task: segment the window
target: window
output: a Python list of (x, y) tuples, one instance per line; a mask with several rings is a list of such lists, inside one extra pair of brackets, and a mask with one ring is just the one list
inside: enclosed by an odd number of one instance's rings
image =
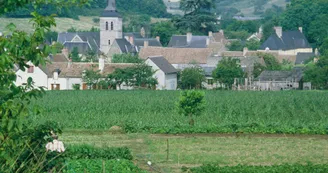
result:
[(106, 24), (106, 30), (108, 30), (109, 26), (107, 21)]
[(111, 41), (109, 39), (108, 41), (108, 45), (111, 45)]
[(34, 66), (29, 66), (28, 71), (28, 73), (34, 73)]
[(114, 25), (112, 21), (111, 24), (111, 30), (114, 30)]

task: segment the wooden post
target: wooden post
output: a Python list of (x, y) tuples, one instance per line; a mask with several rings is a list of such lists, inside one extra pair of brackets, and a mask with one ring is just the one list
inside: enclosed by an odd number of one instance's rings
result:
[(102, 160), (102, 169), (103, 171), (101, 172), (106, 173), (105, 162), (106, 161)]
[(169, 158), (169, 139), (167, 139), (167, 158), (166, 158), (168, 162)]

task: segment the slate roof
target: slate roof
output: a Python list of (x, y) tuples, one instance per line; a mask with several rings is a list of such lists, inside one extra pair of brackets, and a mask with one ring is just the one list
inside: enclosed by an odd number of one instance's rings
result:
[(122, 18), (122, 16), (116, 11), (112, 11), (104, 10), (102, 14), (101, 13), (101, 17), (115, 17)]
[(137, 38), (135, 39), (134, 40), (134, 45), (139, 47), (143, 47), (144, 46), (144, 42), (147, 41), (148, 41), (148, 46), (157, 47), (162, 47), (162, 45), (157, 39), (153, 38)]
[(148, 47), (140, 50), (139, 56), (143, 59), (147, 59), (148, 57), (155, 56), (162, 56), (166, 59), (167, 59), (169, 63), (174, 64), (188, 64), (194, 62), (201, 64), (206, 64), (207, 62), (207, 57), (209, 57), (212, 53), (211, 49), (207, 48), (201, 48), (203, 49), (197, 48), (180, 48), (160, 47)]
[[(56, 62), (52, 62), (54, 63), (48, 64), (44, 67), (41, 68), (50, 78), (53, 77), (53, 72), (60, 70), (59, 77), (64, 78), (68, 77), (71, 78), (81, 78), (84, 70), (89, 69), (99, 70), (99, 64), (97, 63), (72, 63), (70, 67), (68, 67), (68, 63)], [(136, 65), (134, 64), (124, 64), (114, 63), (112, 64), (106, 64), (102, 73), (102, 76), (107, 76), (107, 75), (112, 73), (118, 68), (125, 68), (130, 67)]]
[(127, 33), (123, 33), (124, 38), (125, 36), (137, 38), (143, 38), (139, 32), (131, 32)]
[(172, 64), (171, 64), (162, 56), (158, 56), (156, 57), (149, 57), (150, 60), (160, 68), (158, 69), (161, 69), (165, 74), (169, 74), (176, 73), (179, 71), (173, 67)]
[(131, 45), (131, 43), (127, 41), (127, 40), (123, 38), (124, 39), (117, 39), (115, 40), (119, 47), (123, 54), (124, 53), (136, 53), (137, 51), (135, 46)]
[(315, 56), (315, 53), (298, 53), (296, 57), (295, 65), (296, 63), (296, 65), (300, 64), (304, 64), (306, 61)]
[[(96, 51), (99, 52), (100, 44), (100, 33), (98, 32), (63, 32), (58, 34), (58, 38), (57, 41), (65, 46), (65, 43), (70, 43), (67, 48), (71, 48), (75, 46), (73, 45), (76, 44), (75, 48), (76, 47), (78, 47), (84, 52), (88, 51), (88, 49), (80, 44), (78, 44), (82, 42), (71, 42), (73, 38), (77, 35), (82, 39), (83, 43), (87, 43), (90, 50)], [(70, 49), (69, 49), (69, 51), (73, 51)]]
[(84, 54), (91, 50), (91, 49), (88, 43), (86, 42), (77, 42), (79, 43), (73, 42), (66, 42), (63, 46), (69, 50), (69, 52), (72, 52), (75, 47), (78, 49), (78, 52)]
[(291, 81), (298, 82), (302, 79), (303, 75), (303, 68), (294, 68), (293, 70), (289, 71), (263, 71), (257, 79), (257, 80), (262, 81)]
[(308, 42), (304, 34), (299, 31), (284, 31), (283, 33), (282, 31), (282, 36), (280, 39), (276, 33), (272, 34), (261, 46), (260, 48), (261, 50), (265, 50), (267, 47), (271, 50), (291, 50), (301, 48), (311, 48), (311, 46)]
[(185, 48), (207, 48), (206, 42), (207, 38), (210, 38), (207, 36), (195, 36), (193, 35), (190, 43), (187, 43), (187, 36), (185, 35), (173, 35), (168, 45), (168, 47)]

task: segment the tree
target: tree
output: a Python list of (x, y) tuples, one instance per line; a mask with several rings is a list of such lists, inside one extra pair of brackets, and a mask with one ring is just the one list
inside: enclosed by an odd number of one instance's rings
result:
[(183, 91), (180, 96), (180, 98), (177, 105), (178, 109), (180, 115), (183, 115), (189, 117), (189, 125), (192, 126), (194, 125), (194, 121), (193, 117), (196, 116), (200, 116), (205, 109), (205, 93), (203, 92), (191, 90), (186, 90), (188, 91)]
[(218, 67), (214, 70), (212, 75), (214, 79), (223, 84), (229, 89), (231, 89), (234, 82), (235, 78), (240, 78), (244, 76), (244, 73), (239, 63), (239, 59), (225, 58), (222, 60), (221, 60), (217, 66)]
[(244, 47), (244, 45), (240, 42), (242, 41), (233, 41), (227, 46), (230, 52), (231, 51), (242, 51)]
[(151, 33), (152, 37), (160, 36), (160, 40), (163, 46), (167, 46), (171, 38), (174, 34), (179, 34), (179, 32), (177, 28), (175, 27), (171, 21), (163, 21), (153, 24), (152, 25), (151, 29), (152, 27)]
[(70, 55), (71, 58), (73, 62), (80, 62), (81, 60), (80, 56), (79, 55), (78, 48), (76, 47), (74, 47)]
[(142, 61), (138, 55), (128, 54), (114, 54), (114, 55), (111, 61), (113, 63), (141, 63)]
[(97, 70), (99, 71), (96, 71), (92, 69), (87, 69), (83, 72), (82, 81), (86, 83), (89, 88), (89, 89), (93, 89), (97, 84), (98, 83), (100, 78), (101, 78), (101, 76), (99, 72), (101, 71)]
[[(92, 50), (89, 50), (86, 55), (86, 57), (85, 61), (88, 62), (93, 62), (97, 61), (97, 52)], [(76, 52), (74, 52), (74, 56), (76, 56)]]
[(260, 63), (256, 62), (254, 65), (253, 73), (253, 77), (256, 78), (259, 76), (260, 76), (261, 73), (266, 70), (266, 67)]
[(252, 39), (246, 42), (246, 47), (250, 50), (258, 50), (260, 47), (261, 43), (258, 41), (254, 39)]
[(328, 57), (327, 55), (325, 56), (320, 57), (317, 63), (311, 63), (306, 66), (305, 74), (304, 77), (304, 81), (307, 82), (311, 82), (312, 86), (313, 86), (318, 89), (328, 89)]
[(202, 82), (205, 81), (205, 75), (204, 70), (200, 67), (196, 65), (194, 65), (191, 67), (186, 68), (181, 71), (179, 84), (182, 89), (201, 89), (202, 87)]
[(320, 47), (320, 49), (319, 50), (322, 55), (324, 55), (328, 56), (328, 38), (327, 36), (323, 43)]
[[(43, 16), (35, 12), (31, 13), (32, 18), (30, 21), (34, 27), (34, 31), (30, 34), (20, 31), (12, 23), (6, 27), (5, 36), (0, 36), (0, 70), (0, 120), (1, 124), (0, 129), (0, 172), (47, 172), (46, 168), (49, 160), (43, 160), (47, 159), (44, 147), (50, 137), (50, 130), (58, 131), (53, 125), (45, 124), (40, 128), (31, 126), (28, 122), (27, 118), (31, 113), (38, 114), (40, 110), (28, 104), (33, 100), (41, 97), (43, 93), (43, 88), (34, 88), (34, 82), (30, 77), (24, 86), (15, 86), (16, 76), (14, 66), (24, 71), (30, 66), (26, 62), (32, 62), (35, 66), (44, 65), (49, 54), (56, 51), (52, 46), (44, 44), (46, 32), (50, 30), (51, 27), (55, 26), (55, 20), (53, 16)], [(1, 2), (0, 15), (10, 12), (29, 4), (32, 4), (30, 1), (23, 1), (7, 0)], [(59, 9), (64, 6), (70, 4), (75, 5), (71, 1), (61, 0), (39, 0), (32, 3), (35, 10), (40, 9), (45, 4), (52, 4)], [(78, 0), (73, 2), (79, 3)], [(10, 32), (10, 36), (6, 34)]]
[(269, 54), (260, 54), (260, 56), (262, 56), (266, 66), (266, 70), (273, 71), (280, 70), (282, 69), (282, 65), (273, 55)]

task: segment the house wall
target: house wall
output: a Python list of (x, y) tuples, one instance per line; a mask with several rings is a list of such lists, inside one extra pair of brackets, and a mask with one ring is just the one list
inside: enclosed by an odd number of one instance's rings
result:
[[(122, 30), (122, 18), (112, 17), (101, 17), (100, 20), (100, 49), (103, 53), (107, 54), (109, 50), (110, 46), (108, 41), (110, 40), (112, 46), (113, 42), (114, 44), (115, 39), (121, 38), (123, 37)], [(114, 26), (113, 30), (111, 30), (111, 22), (113, 22)], [(108, 30), (106, 30), (106, 22), (108, 22)]]
[(167, 90), (176, 90), (177, 88), (177, 73), (173, 73), (175, 74), (167, 74), (165, 77), (165, 85)]
[(258, 90), (270, 90), (272, 91), (284, 89), (284, 90), (293, 89), (297, 89), (299, 88), (299, 84), (298, 82), (280, 81), (256, 81), (255, 80), (254, 85)]
[(28, 73), (28, 69), (24, 70), (26, 71), (18, 70), (16, 73), (17, 78), (15, 82), (15, 85), (20, 86), (24, 84), (25, 83), (27, 83), (27, 79), (30, 77), (32, 78), (34, 82), (34, 86), (37, 87), (46, 87), (47, 89), (47, 76), (39, 67), (35, 67), (31, 62), (26, 63), (31, 66), (34, 66), (34, 72), (32, 73)]
[[(157, 91), (158, 90), (162, 90), (166, 89), (167, 85), (166, 87), (166, 78), (165, 73), (161, 70), (160, 69), (158, 66), (149, 59), (147, 59), (145, 63), (150, 66), (151, 66), (154, 71), (156, 71), (154, 75), (152, 76), (157, 79), (158, 83), (156, 86)], [(171, 79), (169, 78), (168, 78), (169, 80)]]
[(305, 48), (301, 49), (288, 50), (282, 51), (284, 50), (279, 50), (279, 54), (282, 55), (297, 55), (299, 53), (311, 53), (313, 52), (312, 48)]
[(116, 41), (112, 44), (114, 45), (111, 45), (107, 54), (107, 62), (111, 63), (112, 59), (115, 54), (120, 54), (122, 53), (119, 47), (119, 46)]

